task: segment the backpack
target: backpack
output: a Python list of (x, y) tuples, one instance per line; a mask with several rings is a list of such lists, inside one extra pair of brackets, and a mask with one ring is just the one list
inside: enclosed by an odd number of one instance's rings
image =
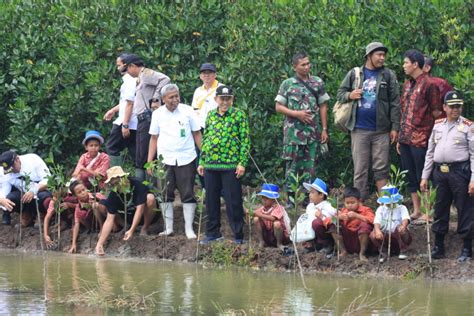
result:
[[(346, 126), (350, 118), (352, 113), (353, 107), (357, 102), (356, 100), (350, 100), (347, 102), (341, 104), (338, 100), (333, 108), (333, 113), (335, 126), (344, 132), (349, 133), (349, 131)], [(355, 87), (360, 87), (360, 70), (359, 66), (354, 68), (355, 76)]]

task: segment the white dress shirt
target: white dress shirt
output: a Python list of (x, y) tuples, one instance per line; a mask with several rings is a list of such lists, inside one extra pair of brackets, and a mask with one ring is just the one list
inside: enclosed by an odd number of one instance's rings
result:
[[(121, 77), (123, 81), (120, 90), (119, 114), (117, 119), (112, 123), (116, 125), (122, 125), (125, 114), (125, 111), (128, 101), (134, 102), (135, 98), (136, 86), (137, 79), (132, 77), (128, 73)], [(130, 130), (136, 130), (137, 126), (137, 118), (134, 112), (132, 107), (132, 113), (129, 120), (128, 124)]]
[(335, 217), (336, 213), (336, 209), (332, 207), (332, 205), (326, 200), (325, 200), (315, 205), (314, 203), (310, 203), (307, 205), (306, 212), (309, 215), (315, 217), (316, 210), (320, 210), (322, 214), (322, 219)]
[(201, 127), (193, 110), (190, 106), (183, 104), (179, 104), (177, 108), (172, 113), (167, 109), (165, 105), (159, 108), (153, 112), (149, 133), (152, 135), (158, 135), (157, 148), (157, 154), (163, 156), (163, 161), (166, 165), (177, 166), (181, 166), (189, 164), (197, 157), (194, 139), (192, 132), (199, 131)]
[[(205, 123), (208, 113), (212, 110), (216, 109), (218, 106), (215, 100), (215, 95), (217, 87), (224, 85), (218, 82), (216, 88), (206, 89), (204, 85), (197, 88), (194, 93), (192, 103), (192, 107), (195, 111), (197, 115), (200, 124), (202, 128), (205, 128)], [(199, 104), (202, 102), (201, 108), (199, 108)]]
[[(37, 194), (40, 185), (46, 185), (50, 174), (50, 172), (44, 161), (36, 154), (27, 154), (19, 156), (21, 163), (21, 169), (19, 173), (10, 173), (5, 175), (3, 174), (0, 178), (0, 197), (5, 198), (11, 191), (13, 186), (19, 190), (23, 190), (23, 192), (31, 192)], [(28, 186), (24, 179), (20, 177), (29, 177), (31, 182)]]

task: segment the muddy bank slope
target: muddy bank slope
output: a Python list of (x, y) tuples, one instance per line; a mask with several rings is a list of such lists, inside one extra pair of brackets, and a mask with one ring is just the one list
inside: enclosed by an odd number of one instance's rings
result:
[[(436, 260), (430, 268), (426, 254), (426, 231), (424, 226), (416, 226), (411, 225), (410, 230), (413, 236), (413, 242), (408, 251), (408, 260), (401, 261), (396, 257), (392, 257), (389, 262), (379, 264), (377, 255), (369, 256), (369, 263), (363, 263), (358, 260), (358, 256), (352, 255), (338, 260), (334, 259), (326, 259), (324, 255), (320, 253), (303, 254), (298, 247), (303, 268), (306, 273), (333, 273), (358, 277), (392, 277), (408, 279), (417, 278), (429, 278), (470, 282), (474, 282), (474, 269), (471, 262), (463, 263), (457, 263), (456, 259), (460, 252), (462, 241), (455, 233), (455, 226), (451, 227), (450, 232), (446, 239), (446, 259)], [(122, 242), (123, 233), (112, 233), (105, 249), (107, 256), (121, 257), (125, 258), (129, 257), (153, 259), (165, 259), (179, 261), (195, 262), (197, 245), (196, 241), (188, 241), (184, 235), (183, 219), (181, 205), (175, 203), (175, 235), (168, 237), (158, 237), (158, 232), (162, 230), (163, 222), (161, 217), (152, 225), (149, 236), (141, 236), (137, 234), (128, 242)], [(222, 214), (222, 226), (223, 234), (227, 239), (212, 246), (200, 246), (198, 258), (204, 265), (211, 266), (215, 264), (246, 266), (253, 269), (276, 271), (283, 271), (297, 268), (295, 256), (284, 256), (277, 248), (258, 248), (253, 240), (250, 247), (248, 241), (248, 226), (245, 231), (246, 241), (243, 245), (236, 245), (230, 242), (232, 235), (226, 221), (224, 208)], [(18, 239), (18, 215), (13, 213), (11, 226), (0, 225), (0, 249), (16, 249), (20, 251), (41, 251), (38, 227), (23, 228), (21, 244)], [(97, 240), (97, 233), (81, 231), (78, 246), (78, 251), (83, 254), (94, 255), (94, 247)], [(68, 228), (61, 232), (61, 246), (57, 249), (48, 251), (60, 251), (67, 252), (70, 245), (72, 229)], [(57, 239), (56, 229), (53, 224), (51, 237)], [(196, 233), (198, 228), (195, 223)]]

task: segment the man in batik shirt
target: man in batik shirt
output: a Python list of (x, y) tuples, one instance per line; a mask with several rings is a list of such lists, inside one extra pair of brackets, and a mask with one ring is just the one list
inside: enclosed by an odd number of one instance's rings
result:
[(442, 104), (438, 88), (427, 74), (422, 71), (424, 64), (424, 57), (422, 53), (416, 50), (408, 50), (405, 54), (403, 67), (405, 72), (410, 78), (403, 84), (401, 100), (401, 118), (399, 140), (397, 146), (397, 150), (401, 156), (401, 162), (403, 170), (408, 170), (407, 176), (408, 180), (408, 189), (411, 194), (414, 211), (410, 218), (415, 219), (421, 217), (420, 206), (420, 200), (417, 193), (420, 183), (428, 144), (428, 140), (434, 124), (435, 118), (441, 114)]

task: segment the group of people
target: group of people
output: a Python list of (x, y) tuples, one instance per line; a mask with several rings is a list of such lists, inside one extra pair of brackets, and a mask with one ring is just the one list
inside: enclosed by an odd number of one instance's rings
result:
[[(445, 80), (429, 75), (434, 61), (415, 49), (405, 52), (403, 67), (408, 79), (403, 85), (401, 97), (395, 72), (383, 66), (389, 50), (382, 43), (373, 42), (366, 46), (364, 65), (349, 70), (337, 92), (337, 100), (342, 103), (352, 102), (351, 114), (346, 126), (350, 133), (354, 172), (354, 186), (345, 190), (345, 208), (336, 213), (326, 201), (328, 193), (326, 184), (320, 178), (312, 184), (320, 154), (328, 148), (328, 103), (330, 99), (322, 79), (310, 74), (311, 62), (305, 53), (294, 54), (292, 61), (295, 76), (282, 82), (275, 99), (275, 110), (285, 116), (282, 158), (286, 161), (285, 187), (291, 204), (295, 189), (303, 182), (310, 193), (307, 211), (314, 217), (315, 245), (309, 244), (308, 249), (321, 247), (327, 254), (331, 253), (334, 240), (343, 251), (358, 252), (363, 260), (369, 246), (383, 239), (383, 232), (389, 229), (400, 242), (400, 249), (409, 244), (408, 222), (421, 218), (419, 190), (426, 191), (432, 175), (438, 192), (433, 228), (435, 239), (434, 258), (444, 257), (444, 237), (448, 230), (450, 205), (454, 203), (458, 212), (458, 230), (464, 242), (460, 259), (467, 260), (472, 256), (472, 240), (474, 233), (474, 151), (472, 122), (461, 116), (463, 101), (461, 94), (453, 90)], [(206, 235), (200, 242), (206, 244), (222, 239), (220, 227), (220, 211), (221, 195), (225, 201), (228, 219), (235, 244), (243, 243), (244, 212), (240, 179), (246, 171), (250, 148), (249, 125), (246, 113), (233, 106), (234, 93), (232, 88), (217, 81), (217, 69), (212, 63), (203, 63), (200, 68), (200, 78), (204, 84), (195, 90), (191, 107), (181, 103), (179, 88), (165, 74), (145, 67), (143, 60), (135, 54), (121, 54), (116, 61), (117, 70), (123, 75), (119, 104), (107, 111), (103, 119), (110, 120), (118, 113), (106, 143), (106, 153), (98, 152), (105, 139), (96, 131), (88, 131), (83, 143), (86, 151), (77, 164), (67, 197), (54, 195), (47, 190), (48, 167), (36, 154), (19, 155), (13, 151), (4, 152), (0, 158), (3, 169), (0, 179), (0, 204), (3, 209), (3, 224), (10, 224), (10, 212), (22, 209), (22, 226), (31, 224), (36, 214), (45, 211), (45, 241), (50, 244), (48, 225), (57, 204), (61, 201), (61, 207), (74, 210), (74, 235), (71, 251), (75, 251), (80, 224), (91, 225), (87, 218), (96, 218), (102, 230), (95, 250), (97, 254), (104, 255), (104, 245), (110, 233), (124, 225), (122, 212), (133, 216), (130, 228), (126, 227), (125, 240), (130, 239), (143, 218), (142, 234), (146, 234), (157, 206), (155, 197), (143, 183), (147, 175), (145, 165), (159, 159), (166, 169), (166, 183), (159, 207), (164, 216), (164, 229), (159, 235), (168, 236), (174, 233), (173, 225), (175, 189), (179, 191), (183, 207), (186, 238), (193, 239), (197, 237), (193, 229), (196, 201), (194, 193), (196, 174), (205, 190), (207, 224)], [(371, 170), (379, 195), (388, 190), (395, 198), (389, 205), (400, 203), (399, 196), (388, 184), (390, 144), (395, 144), (401, 158), (402, 169), (408, 170), (408, 187), (413, 203), (413, 214), (407, 216), (407, 208), (399, 207), (393, 225), (387, 225), (383, 215), (389, 213), (383, 202), (376, 214), (361, 204), (369, 196), (368, 183)], [(261, 192), (263, 206), (254, 212), (254, 223), (262, 245), (266, 243), (281, 247), (288, 242), (289, 222), (283, 207), (277, 202), (278, 188), (266, 183)], [(135, 165), (135, 177), (123, 172), (121, 155), (126, 147)], [(334, 221), (329, 220), (336, 215), (342, 224), (335, 232)], [(104, 186), (108, 188), (109, 196), (100, 196), (97, 192)], [(124, 201), (133, 201), (128, 208)]]

